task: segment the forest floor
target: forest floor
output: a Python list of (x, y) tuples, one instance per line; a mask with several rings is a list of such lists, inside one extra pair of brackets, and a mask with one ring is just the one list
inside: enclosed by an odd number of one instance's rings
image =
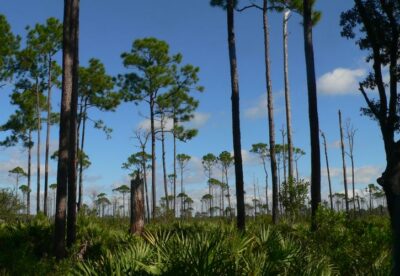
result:
[(78, 222), (78, 239), (76, 245), (69, 250), (69, 258), (58, 263), (52, 256), (53, 225), (51, 221), (43, 216), (37, 216), (27, 221), (0, 222), (0, 274), (11, 275), (390, 275), (390, 246), (391, 242), (389, 220), (384, 216), (366, 214), (352, 218), (344, 214), (322, 209), (318, 216), (319, 231), (312, 232), (306, 219), (293, 222), (284, 219), (276, 226), (271, 225), (271, 218), (265, 215), (255, 218), (247, 218), (246, 233), (237, 232), (234, 223), (222, 218), (181, 220), (163, 219), (146, 225), (142, 236), (133, 236), (128, 233), (128, 219), (103, 218), (80, 216)]

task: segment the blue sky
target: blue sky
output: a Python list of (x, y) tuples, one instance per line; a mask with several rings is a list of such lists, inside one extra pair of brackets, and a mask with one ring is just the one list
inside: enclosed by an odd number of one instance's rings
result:
[[(210, 7), (208, 1), (190, 0), (154, 0), (138, 1), (120, 0), (114, 1), (98, 0), (94, 1), (81, 1), (80, 34), (80, 63), (85, 66), (90, 58), (99, 58), (105, 65), (108, 73), (112, 75), (126, 72), (122, 65), (120, 53), (130, 50), (133, 40), (151, 36), (167, 41), (170, 45), (171, 53), (183, 53), (184, 61), (200, 67), (200, 83), (206, 88), (203, 93), (196, 96), (201, 102), (193, 123), (199, 129), (199, 136), (186, 144), (179, 143), (178, 151), (194, 156), (186, 174), (189, 176), (187, 190), (197, 200), (206, 188), (206, 184), (200, 161), (201, 156), (209, 152), (217, 154), (224, 150), (232, 151), (230, 86), (225, 13), (219, 9)], [(342, 191), (340, 150), (337, 144), (339, 137), (337, 110), (342, 109), (344, 119), (350, 118), (357, 131), (355, 144), (356, 188), (360, 189), (378, 177), (384, 164), (383, 148), (378, 127), (375, 122), (360, 116), (360, 107), (364, 105), (363, 100), (357, 91), (357, 81), (370, 70), (362, 57), (366, 55), (358, 49), (353, 42), (340, 37), (340, 13), (351, 7), (352, 1), (345, 0), (329, 1), (320, 0), (317, 7), (323, 14), (321, 22), (314, 28), (314, 44), (318, 90), (320, 128), (326, 132), (335, 190)], [(252, 195), (253, 178), (259, 178), (262, 184), (263, 175), (257, 160), (247, 152), (253, 143), (268, 142), (263, 54), (262, 15), (259, 10), (250, 10), (241, 14), (236, 14), (236, 31), (241, 103), (242, 145), (244, 150), (246, 191)], [(92, 112), (91, 116), (105, 121), (113, 130), (112, 139), (107, 140), (104, 134), (92, 128), (88, 128), (86, 149), (92, 161), (92, 166), (86, 173), (86, 194), (94, 191), (111, 193), (112, 188), (127, 182), (127, 172), (121, 169), (121, 165), (131, 153), (137, 150), (132, 131), (145, 119), (138, 113), (147, 114), (147, 106), (136, 106), (132, 103), (124, 103), (113, 113)], [(308, 154), (300, 160), (299, 169), (302, 176), (307, 179), (310, 173), (308, 112), (302, 26), (300, 17), (293, 13), (289, 25), (289, 68), (295, 145), (305, 150)], [(63, 2), (51, 0), (32, 1), (28, 0), (2, 0), (0, 12), (6, 16), (14, 32), (24, 37), (26, 26), (44, 22), (50, 16), (62, 19)], [(281, 144), (280, 130), (285, 120), (283, 87), (282, 14), (272, 13), (270, 19), (272, 72), (272, 86), (274, 91), (277, 140)], [(26, 154), (19, 147), (11, 149), (1, 149), (0, 164), (0, 187), (9, 187), (12, 183), (6, 172), (17, 164), (26, 167)], [(6, 87), (0, 94), (0, 122), (4, 123), (13, 110), (8, 97), (11, 87)], [(172, 143), (168, 140), (167, 149), (168, 173), (172, 173)], [(52, 147), (56, 150), (58, 129), (54, 127), (52, 133)], [(56, 91), (53, 104), (59, 110), (60, 91)], [(327, 193), (326, 173), (322, 174), (323, 196)], [(56, 166), (52, 162), (51, 183), (55, 182)], [(161, 158), (157, 157), (158, 175), (161, 176)], [(157, 178), (159, 196), (162, 191), (161, 177)], [(230, 181), (232, 188), (234, 181), (233, 173)], [(36, 184), (33, 176), (33, 192)], [(323, 172), (326, 165), (322, 162)]]

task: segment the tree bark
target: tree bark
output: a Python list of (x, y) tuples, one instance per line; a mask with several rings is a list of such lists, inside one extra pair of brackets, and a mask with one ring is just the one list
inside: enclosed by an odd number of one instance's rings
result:
[(72, 42), (71, 31), (71, 13), (73, 0), (64, 0), (63, 43), (63, 60), (62, 83), (62, 93), (60, 118), (59, 141), (59, 150), (57, 174), (56, 210), (55, 217), (54, 248), (54, 252), (57, 259), (65, 258), (66, 254), (65, 240), (66, 222), (67, 193), (68, 177), (68, 154), (70, 122), (71, 100), (73, 77), (74, 49)]
[(342, 119), (341, 112), (340, 110), (338, 111), (339, 117), (339, 123), (341, 142), (342, 161), (343, 167), (343, 177), (345, 193), (345, 199), (346, 213), (350, 212), (349, 211), (348, 191), (347, 182), (347, 176), (346, 169), (345, 154), (344, 141), (342, 123)]
[(333, 209), (333, 205), (332, 190), (331, 183), (330, 170), (328, 158), (327, 145), (325, 134), (321, 131), (321, 135), (323, 139), (324, 148), (325, 154), (326, 163), (328, 179), (329, 191), (330, 205), (332, 211)]
[(77, 208), (77, 195), (76, 197), (77, 189), (77, 129), (78, 89), (78, 80), (79, 58), (79, 0), (73, 0), (71, 15), (71, 30), (73, 53), (72, 84), (71, 99), (70, 128), (69, 151), (68, 185), (68, 207), (67, 230), (67, 246), (71, 247), (76, 239), (76, 230)]
[(130, 202), (131, 206), (130, 211), (130, 234), (136, 234), (140, 235), (142, 233), (144, 225), (144, 208), (143, 185), (143, 179), (140, 179), (139, 172), (136, 176), (136, 178), (131, 180), (131, 197)]
[(312, 19), (312, 0), (303, 0), (303, 13), (304, 21), (303, 25), (304, 29), (304, 42), (307, 78), (308, 93), (309, 115), (310, 129), (311, 151), (311, 221), (312, 229), (316, 230), (317, 226), (316, 219), (316, 213), (321, 200), (321, 172), (320, 155), (319, 132), (318, 107), (317, 98), (316, 78), (315, 73), (314, 55), (312, 33), (313, 24)]
[(283, 27), (284, 61), (284, 72), (285, 94), (285, 100), (286, 118), (287, 132), (288, 154), (288, 168), (289, 180), (292, 181), (294, 176), (293, 169), (293, 151), (292, 130), (291, 107), (290, 87), (289, 83), (288, 54), (288, 35), (289, 37), (288, 28), (288, 23), (290, 15), (290, 11), (285, 9), (283, 20)]
[(272, 198), (272, 219), (274, 224), (277, 224), (279, 215), (278, 208), (278, 185), (277, 166), (275, 148), (275, 133), (274, 116), (272, 84), (271, 78), (270, 67), (270, 51), (268, 19), (268, 0), (263, 0), (263, 27), (264, 37), (265, 59), (266, 88), (267, 92), (268, 112), (269, 137), (270, 151), (270, 157), (273, 195)]
[(37, 102), (36, 102), (37, 122), (37, 172), (37, 188), (36, 209), (37, 215), (40, 211), (40, 181), (41, 175), (40, 177), (41, 172), (40, 165), (40, 161), (41, 131), (41, 114), (40, 110), (39, 89), (39, 85), (37, 77), (36, 80), (36, 98)]
[(237, 226), (239, 230), (244, 231), (245, 229), (245, 217), (244, 194), (243, 169), (242, 164), (241, 144), (240, 121), (240, 110), (239, 87), (238, 73), (237, 69), (236, 48), (234, 25), (234, 0), (228, 0), (227, 11), (228, 42), (230, 66), (231, 84), (232, 93), (231, 97), (232, 105), (232, 119), (233, 139), (236, 187), (237, 209)]
[(44, 206), (43, 210), (45, 215), (47, 216), (48, 214), (48, 201), (48, 184), (49, 162), (49, 155), (50, 139), (51, 117), (51, 88), (52, 84), (51, 80), (52, 76), (51, 72), (52, 68), (52, 59), (50, 55), (49, 57), (48, 72), (48, 88), (47, 109), (47, 120), (46, 139), (45, 160), (45, 177), (44, 198)]

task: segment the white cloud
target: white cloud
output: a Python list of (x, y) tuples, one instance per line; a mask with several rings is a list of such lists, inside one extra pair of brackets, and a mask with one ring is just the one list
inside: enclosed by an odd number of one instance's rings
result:
[(207, 113), (195, 112), (193, 117), (189, 124), (194, 127), (196, 128), (200, 128), (201, 127), (210, 119), (211, 115), (212, 114)]
[(266, 118), (267, 114), (267, 97), (264, 93), (264, 95), (260, 96), (258, 101), (256, 105), (252, 107), (245, 109), (244, 113), (245, 117), (251, 119)]
[[(150, 119), (145, 119), (140, 122), (139, 123), (137, 127), (139, 129), (143, 129), (147, 131), (150, 131), (151, 127), (151, 123)], [(168, 117), (164, 123), (165, 129), (166, 130), (171, 130), (173, 127), (173, 120), (169, 118)], [(161, 128), (161, 121), (155, 119), (154, 124), (156, 130)]]
[(324, 74), (318, 79), (317, 84), (319, 92), (324, 94), (331, 95), (342, 95), (352, 93), (358, 91), (358, 84), (360, 79), (366, 75), (366, 71), (363, 69), (355, 69), (337, 68), (332, 71)]
[[(355, 170), (355, 184), (365, 185), (371, 183), (375, 183), (377, 178), (380, 176), (383, 170), (382, 167), (369, 165), (370, 166), (356, 167)], [(335, 178), (340, 179), (341, 183), (343, 183), (343, 170), (340, 166), (340, 168), (336, 167), (332, 167), (331, 169), (330, 167), (330, 174), (331, 178)], [(351, 177), (351, 168), (349, 165), (346, 169), (347, 179), (348, 185), (351, 185), (352, 178)], [(323, 170), (322, 168), (322, 174), (323, 176), (327, 176), (327, 171), (325, 167)]]
[[(205, 125), (206, 122), (210, 119), (211, 115), (211, 114), (207, 113), (195, 112), (193, 117), (190, 121), (185, 124), (189, 126), (190, 127), (199, 128)], [(145, 119), (140, 122), (137, 126), (138, 129), (143, 129), (149, 131), (150, 131), (151, 127), (151, 123), (150, 119)], [(173, 127), (173, 121), (171, 118), (167, 118), (165, 122), (164, 121), (165, 129), (170, 131)], [(155, 123), (155, 129), (160, 129), (161, 127), (161, 121), (159, 120), (155, 120), (154, 125)]]

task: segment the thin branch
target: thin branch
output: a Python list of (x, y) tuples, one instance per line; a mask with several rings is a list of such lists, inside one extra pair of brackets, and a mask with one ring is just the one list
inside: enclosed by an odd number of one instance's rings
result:
[(242, 12), (248, 9), (252, 8), (256, 8), (262, 11), (263, 9), (262, 7), (254, 3), (251, 4), (247, 6), (245, 6), (239, 9), (240, 8), (236, 8), (234, 9), (238, 12)]
[(368, 97), (366, 93), (362, 84), (360, 82), (359, 86), (359, 90), (362, 94), (367, 104), (371, 111), (379, 121), (381, 121), (380, 114), (376, 108), (372, 103)]

